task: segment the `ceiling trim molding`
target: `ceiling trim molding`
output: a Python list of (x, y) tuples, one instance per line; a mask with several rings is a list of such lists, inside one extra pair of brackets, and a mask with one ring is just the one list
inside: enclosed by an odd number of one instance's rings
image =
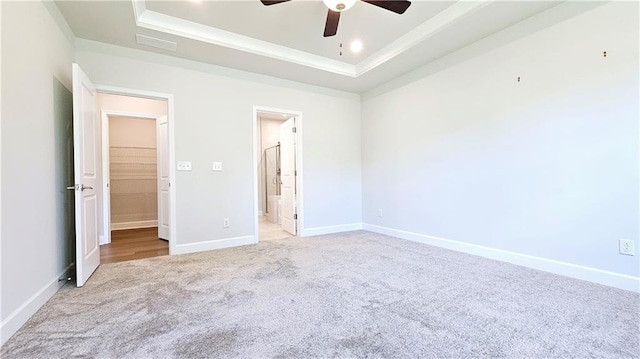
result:
[(272, 58), (354, 78), (370, 71), (399, 55), (493, 2), (495, 0), (464, 1), (460, 0), (380, 50), (355, 65), (335, 60), (329, 58), (250, 37), (212, 27), (146, 9), (145, 0), (132, 0), (134, 15), (137, 26), (178, 36), (208, 43), (258, 55)]
[(81, 64), (96, 55), (112, 57), (144, 62), (164, 66), (181, 68), (216, 76), (239, 80), (249, 81), (263, 85), (297, 90), (327, 96), (360, 100), (360, 96), (358, 93), (310, 84), (254, 72), (247, 71), (179, 57), (169, 53), (161, 53), (129, 47), (100, 42), (82, 38), (76, 38), (77, 61)]
[(458, 1), (444, 10), (399, 38), (390, 44), (373, 54), (356, 65), (356, 72), (357, 76), (361, 75), (379, 66), (440, 32), (492, 3), (495, 0), (484, 0), (480, 1)]
[(219, 29), (186, 20), (146, 9), (145, 0), (133, 0), (134, 14), (137, 26), (208, 43), (293, 63), (351, 77), (356, 77), (355, 65), (349, 64), (299, 50)]

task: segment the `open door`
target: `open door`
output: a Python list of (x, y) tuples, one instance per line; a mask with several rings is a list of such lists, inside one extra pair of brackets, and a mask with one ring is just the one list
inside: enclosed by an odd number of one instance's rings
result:
[(282, 229), (294, 235), (297, 234), (296, 182), (296, 135), (295, 118), (291, 118), (280, 125), (280, 141), (281, 179), (281, 225)]
[(170, 231), (169, 210), (169, 189), (170, 185), (169, 178), (169, 163), (168, 140), (168, 127), (167, 116), (162, 116), (156, 120), (157, 150), (157, 172), (158, 214), (158, 235), (160, 239), (169, 240)]
[(100, 256), (98, 226), (98, 218), (99, 210), (97, 197), (99, 186), (97, 171), (99, 164), (98, 133), (99, 120), (97, 113), (96, 91), (94, 86), (78, 65), (74, 63), (72, 67), (73, 81), (73, 125), (74, 147), (74, 186), (69, 189), (75, 190), (75, 219), (76, 241), (76, 270), (77, 286), (81, 288), (87, 280), (100, 264)]

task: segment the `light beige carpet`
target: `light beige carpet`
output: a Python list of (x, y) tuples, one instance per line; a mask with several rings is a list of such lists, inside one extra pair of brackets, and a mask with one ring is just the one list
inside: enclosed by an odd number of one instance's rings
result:
[(640, 296), (633, 293), (371, 233), (359, 231), (304, 239), (281, 239), (244, 247), (187, 255), (163, 257), (101, 266), (83, 288), (65, 286), (15, 335), (1, 348), (1, 358), (253, 358), (368, 357), (374, 358), (465, 357), (549, 358), (570, 357), (639, 357)]

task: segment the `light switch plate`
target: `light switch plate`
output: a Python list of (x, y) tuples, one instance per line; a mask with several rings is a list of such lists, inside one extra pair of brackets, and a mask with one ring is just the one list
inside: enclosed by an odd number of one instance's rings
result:
[(180, 171), (190, 171), (192, 170), (192, 166), (190, 161), (177, 161), (177, 170)]
[(222, 162), (213, 162), (212, 170), (215, 171), (222, 171)]

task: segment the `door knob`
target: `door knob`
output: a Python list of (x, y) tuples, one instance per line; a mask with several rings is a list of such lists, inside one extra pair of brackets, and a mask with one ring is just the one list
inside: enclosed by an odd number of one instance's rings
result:
[(67, 186), (66, 189), (69, 190), (75, 190), (76, 188), (75, 184), (74, 186)]

